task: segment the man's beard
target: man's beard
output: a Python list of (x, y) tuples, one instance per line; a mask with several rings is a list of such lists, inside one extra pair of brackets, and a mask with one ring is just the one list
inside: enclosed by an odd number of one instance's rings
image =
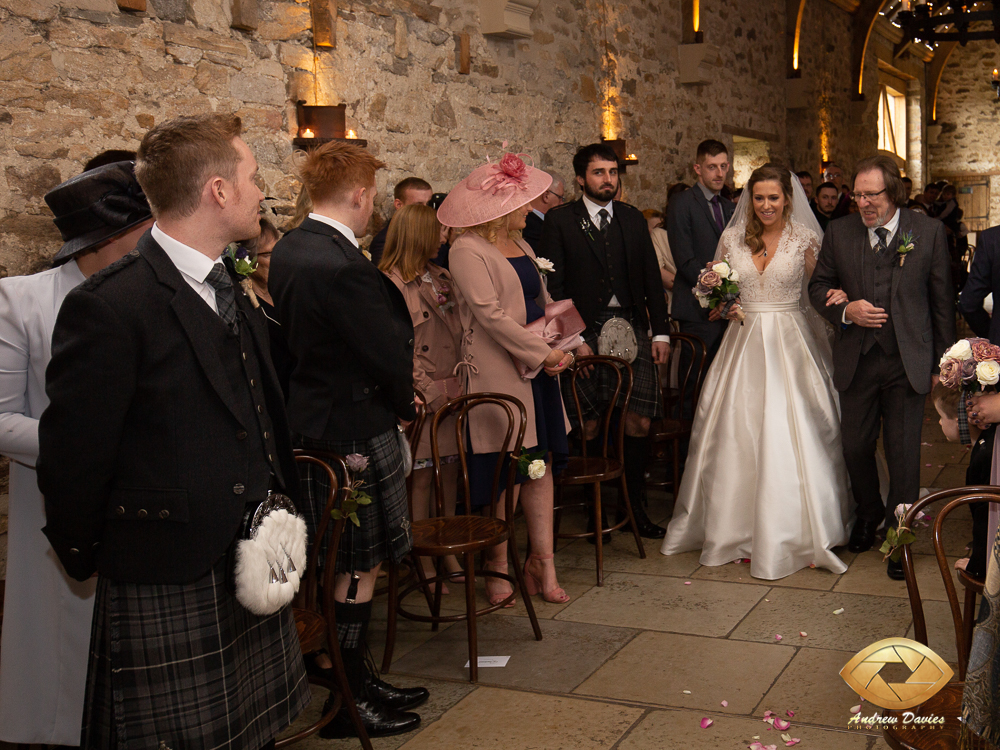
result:
[(869, 226), (866, 222), (866, 227), (872, 229), (884, 226), (894, 213), (895, 207), (890, 206), (882, 213), (876, 214), (875, 222)]
[(617, 187), (610, 187), (598, 190), (593, 190), (588, 183), (584, 183), (583, 188), (585, 194), (596, 201), (605, 203), (613, 199), (613, 198), (617, 192)]

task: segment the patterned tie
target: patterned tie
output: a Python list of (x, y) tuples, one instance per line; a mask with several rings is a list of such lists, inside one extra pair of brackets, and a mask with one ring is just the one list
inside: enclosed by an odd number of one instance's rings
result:
[(719, 231), (722, 232), (725, 226), (719, 195), (715, 195), (711, 200), (713, 211)]
[(874, 230), (878, 238), (877, 246), (875, 250), (877, 254), (883, 250), (887, 250), (888, 248), (887, 242), (889, 234), (889, 230), (884, 227), (878, 227)]
[(610, 215), (607, 210), (602, 208), (598, 213), (599, 219), (599, 229), (601, 233), (606, 233), (610, 222)]
[(217, 261), (205, 279), (216, 291), (216, 301), (219, 315), (231, 328), (234, 332), (238, 332), (238, 326), (236, 312), (235, 293), (232, 281), (223, 263)]

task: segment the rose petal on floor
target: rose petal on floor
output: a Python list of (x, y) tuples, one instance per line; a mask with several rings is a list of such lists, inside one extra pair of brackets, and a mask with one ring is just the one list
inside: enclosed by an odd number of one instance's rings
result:
[(775, 640), (777, 641), (781, 641), (782, 640), (782, 636), (780, 634), (776, 634), (775, 636)]
[(727, 700), (723, 700), (720, 705), (723, 707), (728, 707), (728, 702)]
[(860, 713), (861, 709), (861, 705), (856, 705), (850, 708), (850, 713), (852, 714), (856, 714)]
[(709, 728), (715, 722), (711, 718), (705, 717), (701, 719), (700, 725), (702, 729)]
[(776, 718), (773, 723), (773, 725), (776, 729), (780, 731), (787, 730), (790, 726), (790, 722), (779, 718)]
[(833, 614), (838, 615), (842, 614), (842, 613), (846, 610), (842, 607), (833, 611)]

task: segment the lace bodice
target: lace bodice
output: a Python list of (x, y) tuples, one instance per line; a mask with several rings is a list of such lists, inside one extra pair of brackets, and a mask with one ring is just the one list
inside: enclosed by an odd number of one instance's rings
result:
[(772, 260), (762, 274), (758, 271), (744, 238), (742, 228), (729, 228), (722, 234), (722, 241), (732, 267), (738, 271), (741, 301), (745, 303), (786, 303), (800, 300), (803, 292), (803, 279), (807, 262), (811, 269), (819, 252), (819, 238), (813, 231), (798, 223), (790, 222), (783, 232)]

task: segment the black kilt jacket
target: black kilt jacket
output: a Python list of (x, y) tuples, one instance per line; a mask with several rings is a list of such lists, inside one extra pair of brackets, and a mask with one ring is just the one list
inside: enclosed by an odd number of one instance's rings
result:
[[(285, 494), (298, 500), (298, 481), (279, 383), (270, 360), (266, 320), (236, 286), (236, 303), (240, 322), (258, 365), (261, 380), (252, 390), (258, 420), (237, 419), (236, 386), (222, 360), (232, 350), (219, 344), (221, 319), (189, 285), (148, 231), (131, 254), (88, 279), (66, 297), (54, 327), (51, 361), (46, 372), (49, 406), (40, 418), (37, 473), (47, 512), (45, 533), (70, 576), (82, 581), (96, 572), (122, 583), (183, 584), (202, 578), (227, 553), (238, 532), (246, 504), (266, 498), (269, 473), (275, 473)], [(272, 458), (271, 471), (261, 471), (261, 443)]]

